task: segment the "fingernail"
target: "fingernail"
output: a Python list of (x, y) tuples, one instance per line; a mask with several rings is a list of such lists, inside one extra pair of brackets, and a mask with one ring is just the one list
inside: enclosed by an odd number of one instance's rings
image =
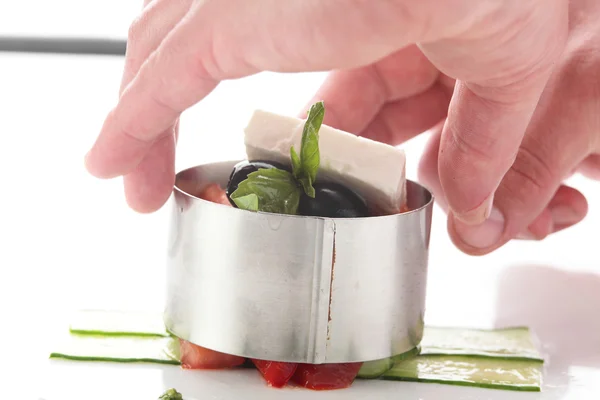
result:
[(528, 230), (526, 230), (516, 235), (516, 239), (523, 240), (537, 240), (537, 238)]
[(580, 216), (570, 207), (566, 206), (556, 206), (549, 209), (552, 216), (553, 221), (555, 225), (569, 225), (574, 224), (580, 220)]
[(492, 209), (493, 209), (494, 193), (492, 193), (489, 197), (484, 200), (480, 205), (473, 209), (465, 213), (455, 214), (455, 217), (464, 224), (473, 226), (481, 224), (482, 222), (491, 217)]
[(474, 248), (483, 249), (493, 246), (500, 240), (504, 230), (504, 217), (500, 211), (496, 208), (492, 207), (488, 217), (481, 225), (468, 225), (460, 221), (455, 220), (455, 231), (464, 243)]

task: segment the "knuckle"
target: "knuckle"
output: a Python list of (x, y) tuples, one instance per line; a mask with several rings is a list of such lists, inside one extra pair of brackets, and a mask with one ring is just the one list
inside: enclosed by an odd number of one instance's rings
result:
[(125, 113), (112, 111), (111, 116), (113, 120), (113, 124), (119, 128), (118, 132), (120, 136), (125, 138), (136, 146), (148, 146), (157, 138), (152, 135), (154, 126), (142, 119), (129, 116)]
[(126, 67), (132, 68), (136, 70), (143, 60), (140, 60), (139, 49), (144, 46), (140, 43), (147, 30), (148, 20), (148, 11), (144, 11), (137, 17), (136, 17), (129, 27), (128, 30), (126, 46)]
[(159, 0), (146, 0), (144, 4), (144, 8), (140, 14), (133, 20), (128, 29), (126, 47), (125, 72), (129, 74), (135, 74), (146, 60), (149, 55), (147, 53), (148, 44), (152, 42), (153, 33), (151, 28), (157, 17), (160, 18), (161, 12), (160, 7), (163, 3)]
[(125, 121), (121, 124), (120, 134), (138, 145), (147, 146), (151, 145), (162, 138), (167, 134), (174, 133), (172, 130), (168, 130), (158, 135), (155, 136), (153, 126), (132, 118)]
[(398, 18), (403, 21), (406, 21), (413, 31), (414, 37), (425, 38), (431, 37), (436, 27), (436, 20), (426, 7), (418, 6), (413, 2), (399, 1), (391, 2), (391, 9), (382, 8), (383, 12), (389, 12), (388, 17)]
[(589, 139), (588, 148), (593, 149), (600, 149), (600, 113), (597, 112), (600, 108), (600, 46), (584, 42), (570, 55), (569, 59), (560, 76), (560, 92), (565, 94), (566, 98), (576, 99), (566, 104), (570, 108), (575, 108), (572, 112), (582, 115), (581, 121), (583, 129), (590, 132)]
[(210, 56), (201, 51), (195, 51), (187, 56), (182, 62), (177, 61), (180, 57), (181, 52), (178, 46), (174, 45), (163, 49), (149, 60), (149, 68), (162, 68), (166, 65), (173, 65), (177, 72), (171, 76), (166, 77), (155, 83), (157, 89), (152, 91), (149, 100), (160, 109), (172, 114), (177, 114), (188, 107), (196, 101), (197, 94), (205, 92), (207, 87), (212, 87), (216, 85), (216, 81), (213, 77), (214, 71), (208, 67)]
[(513, 183), (514, 191), (519, 191), (517, 198), (534, 198), (540, 195), (545, 197), (561, 179), (558, 168), (550, 163), (547, 157), (541, 155), (539, 150), (533, 149), (527, 146), (522, 146), (519, 150), (511, 169), (516, 179)]
[(226, 72), (222, 65), (223, 64), (219, 57), (218, 49), (228, 45), (214, 33), (207, 36), (202, 47), (202, 51), (195, 52), (192, 62), (188, 66), (188, 72), (196, 81), (219, 80), (225, 76)]
[(210, 45), (208, 51), (200, 53), (194, 55), (192, 61), (185, 66), (185, 74), (191, 77), (191, 82), (200, 82), (208, 80), (212, 80), (216, 77), (221, 75), (220, 70), (216, 63), (212, 48)]
[[(600, 70), (598, 66), (600, 63), (600, 45), (596, 44), (599, 38), (593, 38), (585, 37), (584, 39), (580, 39), (574, 50), (569, 55), (567, 62), (567, 67), (565, 70), (565, 78), (570, 78), (569, 80), (575, 83), (576, 90), (586, 92), (591, 90), (593, 93), (597, 94), (598, 85), (590, 85), (590, 83), (596, 83), (600, 82)], [(587, 79), (580, 79), (584, 76)], [(577, 77), (578, 79), (572, 79)]]
[(472, 133), (467, 130), (459, 130), (452, 126), (449, 126), (449, 138), (453, 149), (459, 153), (470, 159), (470, 162), (488, 162), (494, 159), (493, 156), (489, 150), (494, 148), (497, 142), (494, 138), (485, 135)]
[(161, 18), (163, 12), (162, 7), (165, 3), (158, 0), (151, 0), (145, 2), (144, 8), (140, 14), (134, 18), (129, 27), (127, 34), (128, 44), (131, 42), (136, 43), (147, 36), (153, 21), (157, 18)]
[(136, 17), (130, 25), (128, 29), (128, 35), (127, 33), (128, 42), (134, 42), (142, 35), (146, 28), (148, 16), (147, 18), (148, 13), (145, 11), (140, 14), (140, 15)]
[(134, 142), (145, 144), (149, 142), (140, 131), (141, 131), (140, 127), (134, 122), (132, 123), (126, 124), (122, 126), (121, 131), (122, 135), (127, 138)]
[(568, 61), (567, 68), (564, 69), (563, 80), (570, 83), (569, 87), (579, 95), (585, 98), (592, 98), (597, 99), (600, 95), (600, 70), (598, 67), (600, 64), (600, 49), (583, 45), (571, 54)]
[[(181, 41), (170, 41), (168, 46), (163, 46), (157, 56), (164, 63), (168, 64), (179, 65), (180, 71), (178, 71), (182, 76), (183, 81), (194, 84), (209, 80), (212, 81), (218, 79), (223, 76), (223, 70), (220, 66), (217, 54), (217, 48), (227, 48), (219, 43), (215, 43), (215, 35), (205, 32), (196, 39), (193, 48), (190, 48), (187, 42)], [(179, 64), (179, 60), (184, 61)]]
[(164, 96), (156, 92), (150, 95), (150, 99), (156, 108), (163, 110), (170, 114), (179, 114), (178, 108), (173, 102)]
[[(494, 41), (498, 50), (493, 50), (485, 60), (474, 64), (465, 80), (471, 82), (473, 90), (481, 97), (509, 105), (527, 98), (528, 101), (536, 101), (549, 76), (555, 68), (556, 63), (561, 59), (568, 37), (567, 17), (556, 10), (542, 11), (540, 2), (536, 5), (531, 4), (521, 8), (515, 15), (500, 9), (500, 15), (492, 16), (498, 20), (490, 25), (490, 32), (483, 43), (487, 46)], [(543, 23), (542, 13), (551, 23)], [(486, 23), (491, 21), (484, 19)]]

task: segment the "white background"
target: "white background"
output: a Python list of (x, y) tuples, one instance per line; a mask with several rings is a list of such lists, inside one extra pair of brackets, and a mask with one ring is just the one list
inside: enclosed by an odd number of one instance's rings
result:
[[(516, 242), (487, 257), (469, 257), (454, 249), (446, 235), (444, 215), (436, 207), (432, 238), (426, 323), (440, 325), (465, 326), (529, 325), (535, 330), (549, 359), (543, 394), (519, 394), (434, 385), (370, 382), (360, 382), (343, 394), (267, 390), (257, 377), (224, 372), (201, 374), (149, 366), (85, 366), (79, 363), (48, 363), (47, 358), (56, 337), (66, 330), (68, 311), (81, 307), (161, 310), (164, 299), (164, 255), (166, 247), (167, 209), (150, 215), (139, 215), (126, 208), (120, 180), (98, 181), (87, 175), (82, 162), (117, 94), (122, 65), (122, 58), (11, 54), (0, 54), (0, 245), (0, 342), (1, 346), (0, 383), (3, 398), (30, 399), (155, 399), (166, 387), (175, 385), (192, 398), (265, 398), (361, 398), (365, 396), (414, 399), (488, 398), (501, 399), (590, 399), (599, 397), (600, 379), (600, 184), (575, 177), (571, 182), (588, 196), (591, 211), (584, 223), (539, 243)], [(242, 129), (254, 107), (293, 115), (308, 101), (324, 76), (320, 74), (281, 75), (263, 74), (240, 81), (223, 83), (210, 97), (183, 116), (177, 169), (203, 162), (243, 156)], [(132, 2), (0, 1), (0, 35), (8, 32), (123, 37), (139, 6)], [(407, 145), (409, 178), (416, 178), (415, 168), (424, 137)]]
[(0, 35), (19, 35), (74, 36), (120, 38), (126, 38), (128, 27), (131, 21), (137, 14), (143, 4), (142, 0), (113, 0), (91, 1), (67, 0), (0, 0)]

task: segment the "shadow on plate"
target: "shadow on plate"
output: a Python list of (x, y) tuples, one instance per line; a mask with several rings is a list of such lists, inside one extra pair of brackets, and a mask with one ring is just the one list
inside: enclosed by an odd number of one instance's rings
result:
[(237, 398), (269, 400), (282, 399), (367, 399), (371, 398), (386, 399), (408, 398), (426, 400), (449, 399), (472, 400), (510, 400), (564, 399), (569, 386), (576, 382), (570, 374), (570, 367), (597, 367), (600, 362), (600, 274), (567, 271), (549, 267), (532, 265), (509, 268), (500, 277), (498, 284), (496, 318), (495, 323), (496, 327), (513, 326), (529, 326), (538, 339), (546, 361), (545, 382), (542, 393), (518, 392), (434, 384), (424, 384), (404, 382), (356, 381), (351, 389), (331, 392), (313, 392), (297, 388), (276, 389), (268, 388), (255, 370), (207, 371), (185, 371), (178, 368), (164, 368), (162, 378), (165, 387), (175, 387), (191, 400), (210, 399), (233, 399)]
[(509, 268), (502, 274), (498, 283), (496, 321), (498, 327), (521, 325), (530, 327), (539, 341), (540, 348), (546, 360), (544, 392), (551, 393), (560, 399), (573, 379), (569, 372), (571, 367), (597, 367), (600, 363), (600, 292), (600, 275), (591, 273), (568, 271), (540, 265), (531, 265)]
[[(513, 399), (514, 392), (508, 393), (509, 397), (498, 391), (436, 384), (407, 382), (375, 381), (359, 380), (355, 381), (351, 388), (331, 391), (313, 391), (298, 387), (291, 386), (281, 389), (269, 388), (255, 370), (249, 369), (192, 371), (175, 368), (164, 368), (163, 373), (163, 384), (165, 388), (173, 387), (182, 393), (185, 400), (201, 400), (205, 399), (220, 400), (242, 399), (247, 400), (307, 400), (333, 400), (408, 399), (431, 400), (447, 399), (474, 400), (500, 400)], [(499, 397), (485, 397), (490, 392), (497, 392), (491, 394)], [(515, 393), (519, 395), (524, 393)]]

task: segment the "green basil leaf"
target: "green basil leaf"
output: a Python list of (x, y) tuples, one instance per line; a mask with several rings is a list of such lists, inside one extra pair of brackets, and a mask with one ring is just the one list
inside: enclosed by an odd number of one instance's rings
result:
[(300, 177), (302, 168), (301, 161), (293, 146), (290, 149), (290, 156), (292, 164), (292, 169), (294, 178), (298, 179)]
[(324, 102), (319, 102), (310, 107), (303, 131), (301, 141), (300, 155), (298, 155), (292, 145), (290, 153), (292, 164), (293, 177), (299, 182), (307, 195), (313, 198), (315, 197), (315, 191), (313, 185), (316, 179), (320, 163), (319, 140), (319, 130), (322, 124), (324, 113)]
[(310, 176), (304, 178), (300, 178), (299, 181), (307, 195), (312, 198), (315, 198), (315, 190), (313, 186), (312, 185), (313, 181), (312, 183)]
[(316, 181), (317, 174), (320, 163), (319, 140), (319, 130), (322, 124), (324, 116), (324, 102), (318, 102), (311, 106), (307, 120), (304, 126), (301, 143), (301, 149), (300, 156), (302, 177), (301, 175), (300, 178), (306, 178), (310, 177), (311, 184)]
[(235, 199), (246, 198), (240, 202), (244, 205), (250, 204), (253, 200), (251, 195), (256, 196), (257, 202), (257, 211), (295, 215), (297, 212), (301, 191), (297, 183), (292, 174), (286, 171), (275, 168), (269, 169), (260, 169), (249, 174), (246, 180), (242, 181), (231, 195), (232, 200), (238, 204)]
[(258, 198), (256, 194), (252, 193), (246, 195), (231, 199), (237, 204), (238, 208), (251, 211), (258, 211)]

